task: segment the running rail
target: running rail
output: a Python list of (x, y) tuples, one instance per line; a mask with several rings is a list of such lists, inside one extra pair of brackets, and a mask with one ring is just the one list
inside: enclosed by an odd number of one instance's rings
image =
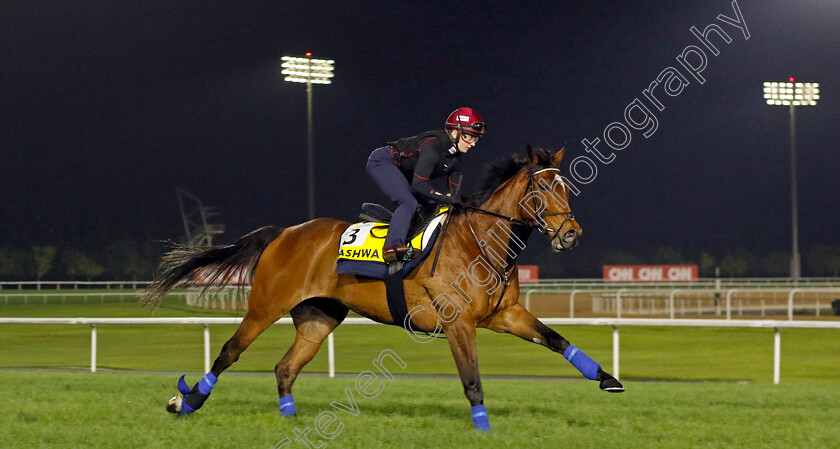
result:
[[(840, 329), (840, 321), (800, 321), (778, 320), (704, 319), (591, 318), (540, 318), (545, 325), (562, 325), (613, 326), (613, 375), (619, 379), (619, 327), (630, 326), (671, 327), (727, 327), (750, 328), (774, 328), (774, 348), (773, 384), (780, 384), (780, 352), (781, 340), (780, 329), (785, 328)], [(97, 325), (185, 325), (204, 325), (204, 372), (210, 371), (210, 339), (209, 326), (223, 324), (239, 324), (243, 318), (223, 317), (100, 318), (20, 318), (0, 317), (0, 324), (53, 325), (91, 325), (91, 372), (96, 372), (97, 357)], [(328, 337), (328, 355), (329, 377), (335, 377), (334, 339), (332, 332)], [(379, 324), (366, 318), (346, 318), (342, 324), (364, 325)], [(292, 319), (287, 317), (276, 321), (275, 324), (293, 324)]]

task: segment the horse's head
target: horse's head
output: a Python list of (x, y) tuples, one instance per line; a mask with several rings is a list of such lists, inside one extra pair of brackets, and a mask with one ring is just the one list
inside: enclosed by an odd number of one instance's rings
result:
[(519, 202), (523, 219), (531, 222), (536, 229), (550, 239), (552, 250), (556, 252), (576, 247), (582, 230), (571, 211), (569, 204), (570, 183), (560, 174), (559, 166), (564, 154), (564, 148), (554, 154), (541, 150), (534, 150), (528, 145), (526, 151), (529, 164), (524, 169), (528, 179), (528, 186), (523, 197)]
[(516, 156), (488, 165), (480, 190), (465, 201), (465, 208), (508, 219), (513, 224), (534, 228), (549, 238), (553, 251), (560, 251), (575, 247), (582, 232), (569, 207), (569, 192), (576, 189), (566, 178), (562, 177), (559, 168), (564, 153), (562, 149), (556, 153), (527, 146), (526, 151), (527, 157)]

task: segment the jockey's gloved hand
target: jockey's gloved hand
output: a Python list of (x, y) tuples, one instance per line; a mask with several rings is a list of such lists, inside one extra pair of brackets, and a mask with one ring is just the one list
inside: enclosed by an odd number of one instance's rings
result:
[(440, 202), (451, 206), (452, 205), (460, 204), (461, 203), (461, 199), (460, 195), (448, 193), (443, 195), (440, 198)]

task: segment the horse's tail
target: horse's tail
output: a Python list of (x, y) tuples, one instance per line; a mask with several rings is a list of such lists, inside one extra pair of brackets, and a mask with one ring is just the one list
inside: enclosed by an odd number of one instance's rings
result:
[(278, 226), (267, 226), (256, 230), (238, 239), (234, 244), (208, 247), (199, 247), (188, 245), (177, 245), (162, 257), (159, 274), (146, 291), (141, 301), (143, 305), (151, 305), (153, 309), (157, 309), (167, 294), (180, 283), (201, 269), (202, 279), (206, 284), (203, 294), (210, 285), (221, 288), (230, 282), (231, 278), (242, 270), (252, 281), (256, 266), (265, 248), (286, 229)]

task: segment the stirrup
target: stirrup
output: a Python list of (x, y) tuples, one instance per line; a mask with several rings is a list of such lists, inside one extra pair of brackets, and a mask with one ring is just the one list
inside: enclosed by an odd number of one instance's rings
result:
[(400, 259), (404, 262), (407, 262), (411, 260), (415, 257), (417, 253), (414, 248), (413, 246), (408, 246), (404, 253), (403, 252), (402, 259)]
[(397, 246), (384, 248), (382, 253), (384, 261), (389, 264), (393, 264), (395, 262), (407, 262), (416, 256), (416, 252), (412, 246), (395, 245)]

